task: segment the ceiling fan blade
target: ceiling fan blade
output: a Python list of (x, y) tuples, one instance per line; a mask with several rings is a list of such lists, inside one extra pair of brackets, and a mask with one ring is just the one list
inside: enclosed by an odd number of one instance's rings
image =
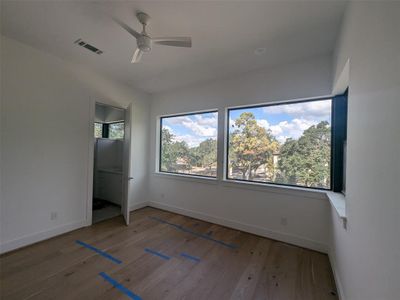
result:
[(138, 48), (137, 48), (134, 53), (132, 58), (131, 63), (138, 63), (141, 59), (143, 52)]
[(152, 38), (152, 41), (157, 44), (169, 46), (180, 47), (188, 47), (188, 48), (192, 47), (192, 41), (190, 37), (158, 37), (156, 38)]
[(142, 35), (141, 34), (130, 27), (126, 24), (120, 20), (114, 17), (112, 17), (113, 20), (124, 29), (133, 36), (137, 39), (138, 38)]

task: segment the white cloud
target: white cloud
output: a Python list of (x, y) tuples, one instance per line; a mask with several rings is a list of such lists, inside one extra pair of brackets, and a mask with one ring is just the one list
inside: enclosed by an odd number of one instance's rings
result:
[(163, 125), (163, 129), (167, 129), (172, 135), (174, 131), (173, 130), (170, 126), (166, 125)]
[(283, 121), (275, 125), (270, 125), (266, 119), (256, 119), (258, 125), (270, 131), (272, 135), (276, 137), (278, 141), (282, 143), (288, 138), (298, 139), (302, 135), (303, 131), (307, 129), (311, 126), (317, 124), (317, 121), (312, 121), (305, 119), (294, 119), (290, 121)]
[(182, 124), (185, 127), (191, 130), (196, 134), (205, 137), (216, 137), (217, 133), (217, 131), (216, 127), (209, 126), (205, 125), (201, 125), (196, 122), (191, 121), (189, 122), (184, 121)]
[(303, 133), (304, 131), (313, 125), (315, 125), (319, 122), (313, 120), (301, 119), (296, 118), (296, 119), (291, 120), (290, 122), (286, 121), (283, 121), (277, 124), (278, 125), (273, 125), (269, 128), (274, 136), (282, 143), (283, 142), (288, 138), (298, 139)]
[(268, 106), (263, 108), (263, 112), (270, 114), (278, 114), (283, 113), (291, 115), (291, 116), (303, 119), (316, 119), (319, 121), (325, 119), (329, 119), (331, 111), (331, 101), (322, 100), (320, 101), (315, 101), (299, 103), (280, 105)]
[(187, 143), (190, 148), (199, 146), (200, 143), (205, 140), (204, 137), (200, 137), (193, 135), (175, 135), (173, 139), (173, 141), (181, 142), (183, 141)]
[(265, 128), (266, 130), (270, 129), (270, 126), (269, 122), (265, 119), (259, 119), (257, 120), (256, 120), (258, 125)]
[(196, 119), (196, 123), (200, 124), (198, 125), (216, 126), (217, 126), (218, 122), (217, 118), (217, 114), (215, 113), (211, 113), (213, 114), (209, 117), (204, 117), (204, 115), (198, 114), (199, 115), (194, 115), (195, 119)]
[[(302, 135), (304, 131), (310, 127), (319, 123), (319, 120), (311, 120), (303, 118), (295, 118), (289, 121), (282, 121), (277, 124), (272, 125), (265, 119), (256, 119), (257, 124), (265, 129), (270, 131), (273, 136), (281, 143), (284, 143), (288, 138), (297, 139)], [(230, 119), (230, 125), (234, 124), (234, 120)], [(237, 129), (235, 125), (231, 130)]]
[(216, 138), (217, 134), (217, 117), (205, 118), (200, 115), (196, 115), (192, 118), (188, 116), (177, 117), (166, 119), (166, 124), (176, 125), (180, 125), (186, 128), (191, 130), (195, 134), (204, 137), (212, 137)]
[[(211, 113), (206, 115), (202, 114), (187, 116), (183, 116), (167, 118), (163, 119), (163, 128), (167, 128), (170, 132), (174, 134), (173, 140), (179, 142), (183, 141), (187, 143), (189, 147), (195, 147), (208, 138), (217, 139), (217, 126), (218, 122), (216, 113)], [(188, 129), (183, 131), (182, 127)]]
[[(278, 136), (282, 134), (283, 132), (283, 131), (282, 127), (278, 124), (279, 125), (274, 125), (270, 126), (269, 130), (271, 130), (271, 132), (274, 136)], [(285, 120), (286, 124), (287, 122)], [(284, 123), (284, 122), (280, 122), (283, 123)]]

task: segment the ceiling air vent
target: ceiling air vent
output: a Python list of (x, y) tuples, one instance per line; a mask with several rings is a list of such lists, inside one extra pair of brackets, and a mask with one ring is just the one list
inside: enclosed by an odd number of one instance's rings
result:
[(91, 51), (95, 53), (100, 55), (101, 54), (104, 52), (100, 50), (92, 45), (88, 43), (87, 43), (81, 39), (79, 39), (74, 42), (74, 43)]

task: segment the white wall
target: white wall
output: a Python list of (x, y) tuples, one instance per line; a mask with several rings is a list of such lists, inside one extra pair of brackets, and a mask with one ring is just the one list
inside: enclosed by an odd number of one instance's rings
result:
[(95, 122), (106, 123), (121, 121), (125, 120), (125, 110), (110, 106), (102, 105), (97, 104), (95, 108)]
[(349, 89), (347, 177), (346, 210), (348, 217), (347, 230), (343, 229), (334, 211), (331, 212), (332, 229), (331, 252), (330, 256), (337, 278), (337, 284), (341, 286), (343, 299), (352, 300), (394, 300), (400, 298), (400, 195), (399, 191), (400, 181), (400, 2), (387, 3), (382, 1), (369, 3), (352, 3), (346, 13), (336, 53), (335, 68), (335, 83), (348, 58), (350, 60)]
[[(172, 176), (155, 174), (156, 142), (156, 120), (159, 115), (219, 108), (219, 126), (223, 126), (224, 108), (230, 106), (318, 96), (330, 94), (331, 85), (331, 57), (320, 57), (311, 60), (267, 70), (260, 70), (229, 79), (155, 95), (151, 107), (151, 144), (150, 160), (151, 164), (149, 186), (150, 200), (152, 205), (180, 212), (285, 241), (323, 251), (327, 250), (329, 228), (327, 220), (329, 216), (329, 205), (324, 195), (320, 193), (302, 192), (279, 188), (244, 188), (249, 186), (202, 180), (192, 180)], [(219, 135), (219, 161), (223, 160), (223, 136)], [(280, 225), (281, 216), (289, 220), (287, 226)]]
[[(148, 95), (131, 89), (84, 69), (10, 39), (2, 37), (1, 44), (1, 198), (0, 206), (1, 214), (1, 250), (6, 251), (86, 224), (86, 203), (88, 191), (90, 157), (89, 152), (90, 137), (93, 133), (90, 125), (91, 115), (94, 111), (93, 100), (124, 107), (133, 102), (133, 157), (132, 174), (135, 178), (132, 188), (131, 207), (143, 202), (147, 194), (148, 128), (149, 101)], [(51, 212), (57, 212), (58, 216), (54, 221), (50, 219)]]

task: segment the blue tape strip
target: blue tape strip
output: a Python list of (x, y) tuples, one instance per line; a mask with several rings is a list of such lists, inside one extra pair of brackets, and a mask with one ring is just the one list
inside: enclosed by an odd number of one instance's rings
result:
[(108, 259), (112, 261), (117, 264), (121, 264), (122, 262), (122, 261), (101, 250), (83, 242), (79, 240), (76, 240), (76, 243), (91, 250)]
[(148, 217), (161, 223), (167, 224), (175, 228), (184, 232), (192, 234), (207, 240), (212, 241), (219, 244), (229, 248), (234, 249), (238, 248), (238, 246), (233, 244), (231, 244), (218, 240), (215, 239), (207, 235), (199, 233), (197, 233), (189, 229), (177, 224), (171, 223), (156, 217)]
[(190, 255), (185, 253), (181, 253), (181, 256), (187, 258), (196, 262), (200, 262), (200, 258), (193, 256)]
[(116, 288), (126, 295), (132, 299), (136, 300), (140, 300), (143, 299), (139, 296), (135, 294), (127, 288), (119, 283), (115, 280), (109, 276), (104, 272), (102, 272), (98, 274), (102, 277)]
[(152, 250), (148, 248), (145, 248), (144, 250), (149, 253), (160, 257), (166, 260), (168, 260), (171, 258), (168, 256), (163, 254), (156, 251)]

